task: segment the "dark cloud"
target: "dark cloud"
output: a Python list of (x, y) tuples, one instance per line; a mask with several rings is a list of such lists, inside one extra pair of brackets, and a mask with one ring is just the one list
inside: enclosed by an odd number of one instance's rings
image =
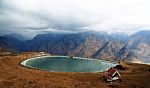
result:
[(114, 1), (108, 0), (110, 1), (100, 0), (63, 0), (63, 3), (59, 0), (0, 0), (0, 35), (15, 33), (21, 34), (28, 37), (32, 37), (35, 35), (39, 33), (58, 32), (76, 32), (90, 30), (104, 31), (111, 32), (119, 31), (124, 32), (132, 32), (136, 31), (136, 29), (140, 30), (146, 28), (150, 28), (150, 24), (149, 18), (150, 20), (150, 14), (148, 1), (144, 0), (142, 1), (124, 0), (122, 1), (118, 0)]
[[(0, 35), (12, 33), (26, 34), (29, 33), (27, 36), (32, 36), (32, 32), (36, 33), (43, 32), (51, 32), (50, 28), (51, 29), (53, 29), (52, 31), (56, 30), (57, 31), (62, 31), (66, 32), (75, 31), (80, 31), (79, 28), (83, 26), (85, 26), (86, 25), (82, 23), (77, 21), (76, 19), (76, 21), (73, 19), (65, 20), (67, 19), (60, 20), (52, 16), (51, 15), (51, 14), (36, 12), (25, 12), (14, 8), (6, 7), (5, 9), (4, 5), (2, 8), (1, 6), (0, 17), (0, 31), (1, 31)], [(21, 33), (24, 32), (26, 33)], [(30, 32), (31, 30), (31, 34)]]

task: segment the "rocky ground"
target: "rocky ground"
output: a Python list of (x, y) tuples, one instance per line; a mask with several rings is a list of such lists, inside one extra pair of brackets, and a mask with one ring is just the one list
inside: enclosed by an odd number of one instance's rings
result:
[(146, 65), (136, 64), (125, 62), (122, 61), (121, 64), (127, 69), (119, 71), (122, 77), (123, 81), (124, 82), (116, 81), (112, 83), (108, 83), (102, 80), (102, 73), (60, 73), (44, 71), (36, 70), (27, 68), (20, 65), (20, 62), (30, 57), (31, 57), (35, 56), (40, 53), (29, 52), (31, 53), (23, 53), (19, 55), (11, 55), (13, 54), (1, 55), (0, 58), (0, 88), (150, 88), (150, 65)]

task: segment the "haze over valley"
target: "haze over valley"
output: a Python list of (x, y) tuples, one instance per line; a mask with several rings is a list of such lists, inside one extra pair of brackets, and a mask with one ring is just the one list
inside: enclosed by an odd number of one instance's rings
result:
[(110, 60), (124, 60), (136, 62), (145, 63), (150, 63), (150, 37), (150, 31), (140, 31), (130, 36), (124, 33), (117, 32), (115, 33), (100, 32), (94, 31), (86, 31), (88, 32), (70, 33), (54, 33), (40, 34), (36, 35), (33, 39), (29, 40), (25, 40), (19, 35), (13, 36), (15, 35), (9, 35), (1, 36), (0, 39), (0, 46), (4, 48), (8, 49), (15, 52), (27, 52), (32, 51), (47, 52), (54, 55), (64, 55), (82, 57), (95, 58), (99, 59)]

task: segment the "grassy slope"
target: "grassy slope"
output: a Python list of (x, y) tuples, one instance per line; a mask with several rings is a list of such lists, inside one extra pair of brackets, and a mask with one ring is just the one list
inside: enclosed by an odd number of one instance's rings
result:
[(102, 73), (59, 73), (43, 71), (38, 70), (30, 69), (24, 67), (19, 64), (21, 61), (34, 55), (38, 54), (39, 53), (35, 53), (31, 52), (33, 53), (22, 53), (21, 55), (17, 56), (13, 56), (9, 55), (1, 57), (0, 58), (0, 88), (74, 88), (72, 87), (81, 88), (150, 88), (150, 65), (143, 65), (124, 62), (122, 62), (120, 63), (124, 65), (123, 66), (127, 67), (127, 70), (123, 71), (121, 71), (121, 75), (123, 80), (123, 82), (115, 81), (117, 82), (112, 83), (108, 83), (102, 80)]

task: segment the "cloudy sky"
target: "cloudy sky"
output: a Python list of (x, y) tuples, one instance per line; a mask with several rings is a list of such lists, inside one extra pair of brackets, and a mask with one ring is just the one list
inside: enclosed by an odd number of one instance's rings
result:
[(58, 32), (77, 32), (91, 30), (99, 31), (116, 32), (125, 32), (130, 34), (140, 30), (149, 30), (150, 28), (150, 0), (0, 0), (0, 35), (10, 34), (13, 33), (17, 33), (21, 34), (30, 38), (30, 37), (34, 36), (39, 33)]

